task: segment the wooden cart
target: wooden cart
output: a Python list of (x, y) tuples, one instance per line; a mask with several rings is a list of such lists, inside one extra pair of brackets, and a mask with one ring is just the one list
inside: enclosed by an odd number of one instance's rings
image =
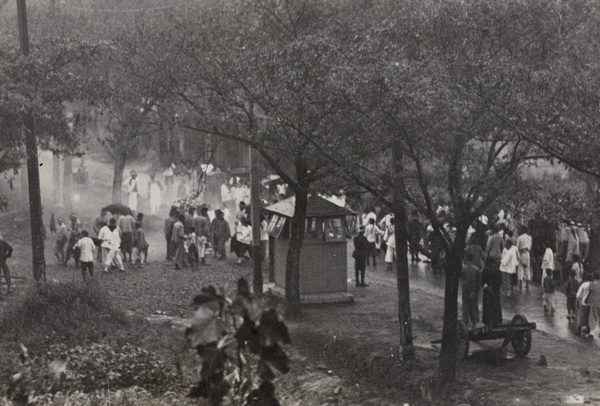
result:
[[(491, 327), (482, 327), (471, 330), (469, 330), (463, 322), (459, 320), (457, 330), (458, 340), (457, 359), (462, 360), (468, 356), (469, 346), (470, 341), (478, 342), (487, 340), (504, 339), (501, 348), (507, 347), (509, 343), (512, 344), (513, 349), (518, 356), (522, 358), (528, 354), (531, 348), (532, 340), (531, 330), (536, 329), (536, 323), (529, 323), (525, 317), (520, 315), (515, 315), (510, 323), (501, 324)], [(442, 340), (431, 341), (434, 344), (439, 344)]]

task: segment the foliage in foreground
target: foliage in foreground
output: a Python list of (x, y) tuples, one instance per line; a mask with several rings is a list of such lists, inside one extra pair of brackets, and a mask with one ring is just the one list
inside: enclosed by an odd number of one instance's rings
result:
[(279, 318), (275, 310), (271, 309), (261, 312), (252, 300), (248, 282), (242, 277), (238, 282), (236, 299), (232, 300), (211, 286), (202, 289), (202, 293), (193, 298), (197, 309), (192, 321), (192, 326), (186, 330), (186, 335), (192, 347), (196, 349), (202, 360), (200, 380), (191, 390), (190, 396), (208, 398), (210, 406), (220, 406), (226, 398), (229, 404), (252, 406), (278, 406), (279, 402), (276, 397), (273, 379), (280, 375), (289, 372), (289, 360), (281, 345), (291, 343), (287, 327)]
[(100, 286), (94, 283), (85, 284), (72, 282), (56, 284), (51, 283), (33, 288), (20, 298), (7, 304), (5, 311), (1, 316), (1, 325), (0, 338), (23, 343), (33, 353), (44, 350), (54, 343), (61, 343), (74, 346), (97, 341), (112, 334), (116, 328), (123, 327), (128, 322), (124, 313), (114, 307), (107, 296)]

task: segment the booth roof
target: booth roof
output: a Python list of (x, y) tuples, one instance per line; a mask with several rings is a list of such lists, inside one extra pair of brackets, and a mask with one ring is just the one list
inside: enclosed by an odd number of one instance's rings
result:
[[(354, 215), (355, 213), (347, 208), (341, 207), (319, 196), (311, 196), (308, 198), (307, 211), (306, 217), (342, 217), (348, 215)], [(295, 196), (291, 197), (278, 202), (265, 208), (265, 210), (274, 213), (287, 217), (293, 217), (295, 209)]]

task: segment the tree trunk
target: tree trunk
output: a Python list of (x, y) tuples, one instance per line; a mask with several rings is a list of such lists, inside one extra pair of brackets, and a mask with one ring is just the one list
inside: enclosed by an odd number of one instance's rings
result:
[(69, 155), (64, 155), (63, 188), (63, 202), (66, 210), (71, 212), (72, 208), (72, 195), (73, 171), (72, 162), (73, 158)]
[(22, 200), (26, 200), (28, 196), (28, 177), (27, 164), (27, 160), (23, 160), (22, 163), (20, 171), (20, 195)]
[(33, 264), (33, 277), (36, 282), (46, 282), (46, 275), (44, 249), (44, 243), (45, 233), (42, 213), (41, 194), (36, 136), (35, 131), (35, 121), (31, 113), (26, 113), (24, 126), (27, 157), (27, 167), (29, 200)]
[[(393, 203), (392, 211), (394, 214), (394, 232), (396, 241), (396, 264), (397, 284), (398, 306), (398, 314), (400, 326), (400, 341), (402, 348), (402, 356), (404, 361), (408, 361), (415, 358), (412, 333), (412, 323), (410, 302), (408, 254), (407, 249), (408, 239), (407, 222), (406, 203), (399, 188), (394, 188)], [(393, 161), (392, 165), (395, 176), (403, 176), (404, 170), (402, 160), (403, 157), (400, 148), (393, 148)]]
[(56, 152), (53, 152), (53, 201), (55, 205), (61, 205), (61, 197), (60, 190), (61, 192), (60, 173), (60, 154)]
[(466, 234), (469, 224), (469, 222), (463, 214), (463, 218), (457, 219), (457, 230), (455, 238), (451, 245), (444, 264), (446, 278), (445, 283), (444, 308), (443, 322), (442, 343), (438, 372), (438, 386), (439, 394), (443, 397), (450, 382), (454, 380), (456, 374), (457, 352), (458, 339), (457, 338), (458, 304), (458, 296), (459, 280), (462, 270), (462, 261), (464, 250), (466, 246)]
[(252, 243), (253, 265), (253, 291), (255, 296), (262, 296), (263, 292), (262, 261), (262, 256), (265, 254), (261, 252), (261, 240), (260, 242), (261, 228), (260, 213), (261, 209), (260, 192), (260, 181), (258, 173), (258, 158), (259, 154), (248, 146), (250, 155), (249, 160), (251, 183), (251, 205)]
[(120, 153), (116, 154), (116, 158), (114, 164), (114, 170), (112, 192), (112, 203), (122, 203), (122, 190), (123, 176), (126, 163), (127, 155), (126, 153)]
[(290, 220), (291, 231), (290, 234), (289, 246), (286, 259), (285, 299), (285, 313), (287, 317), (295, 317), (299, 315), (300, 311), (299, 270), (300, 255), (305, 231), (306, 215), (307, 210), (308, 196), (306, 191), (300, 192), (296, 191), (295, 202), (295, 210), (294, 215)]

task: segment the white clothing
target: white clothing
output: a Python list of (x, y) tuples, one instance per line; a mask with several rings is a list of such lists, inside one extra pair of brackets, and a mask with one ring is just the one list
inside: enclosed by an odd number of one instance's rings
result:
[(80, 250), (80, 262), (93, 262), (95, 257), (95, 253), (96, 247), (92, 239), (88, 237), (83, 237), (77, 241), (76, 245)]
[(102, 240), (101, 247), (108, 248), (110, 248), (110, 241), (109, 243), (111, 231), (107, 225), (105, 225), (99, 230), (98, 235), (98, 239)]
[(268, 225), (267, 221), (265, 220), (264, 219), (261, 223), (260, 236), (260, 241), (268, 241), (269, 239), (269, 235), (267, 231)]
[(206, 257), (206, 245), (208, 240), (206, 236), (200, 236), (197, 238), (197, 242), (196, 244), (199, 258), (201, 259)]
[(509, 274), (516, 274), (517, 270), (518, 260), (518, 252), (516, 246), (512, 246), (508, 251), (506, 248), (503, 249), (502, 254), (500, 266), (500, 271)]
[(574, 271), (575, 271), (575, 278), (580, 284), (583, 280), (583, 274), (584, 272), (582, 264), (579, 262), (574, 262), (571, 269)]
[(230, 191), (226, 184), (222, 184), (221, 187), (221, 200), (224, 202), (228, 201), (232, 199)]
[(545, 251), (542, 262), (541, 267), (542, 270), (549, 269), (554, 270), (554, 255), (552, 249), (548, 247)]
[(121, 231), (119, 227), (117, 227), (112, 231), (109, 230), (108, 239), (104, 241), (107, 242), (107, 245), (102, 245), (112, 250), (118, 250), (120, 247), (121, 243), (121, 239), (120, 235)]
[(365, 236), (368, 242), (371, 243), (375, 243), (377, 240), (377, 235), (383, 236), (384, 233), (377, 225), (373, 224), (368, 224), (365, 228)]
[(391, 233), (388, 237), (387, 244), (387, 248), (385, 258), (385, 262), (388, 263), (392, 263), (396, 255), (396, 250), (395, 235)]
[(532, 237), (527, 234), (523, 234), (518, 237), (516, 246), (517, 246), (519, 256), (518, 273), (518, 280), (531, 280), (530, 252), (532, 248)]
[(375, 220), (376, 223), (377, 217), (376, 213), (372, 212), (369, 213), (363, 216), (363, 225), (368, 226), (369, 222), (369, 221), (371, 218)]
[(250, 226), (243, 226), (237, 231), (236, 235), (237, 241), (247, 245), (251, 245), (252, 241), (252, 227)]
[(580, 286), (576, 295), (577, 300), (583, 305), (589, 305), (589, 303), (585, 302), (584, 304), (584, 299), (588, 296), (590, 284), (589, 280), (588, 282), (583, 282)]
[(129, 208), (134, 211), (137, 211), (137, 200), (138, 194), (137, 179), (135, 178), (131, 178), (128, 183), (129, 200), (128, 203)]
[(150, 210), (151, 214), (156, 214), (160, 211), (160, 207), (162, 203), (161, 200), (161, 191), (159, 186), (157, 182), (151, 182), (150, 187), (149, 193), (150, 203)]
[(118, 249), (109, 249), (104, 263), (105, 270), (114, 262), (120, 270), (124, 270), (123, 261), (122, 263), (121, 255)]

